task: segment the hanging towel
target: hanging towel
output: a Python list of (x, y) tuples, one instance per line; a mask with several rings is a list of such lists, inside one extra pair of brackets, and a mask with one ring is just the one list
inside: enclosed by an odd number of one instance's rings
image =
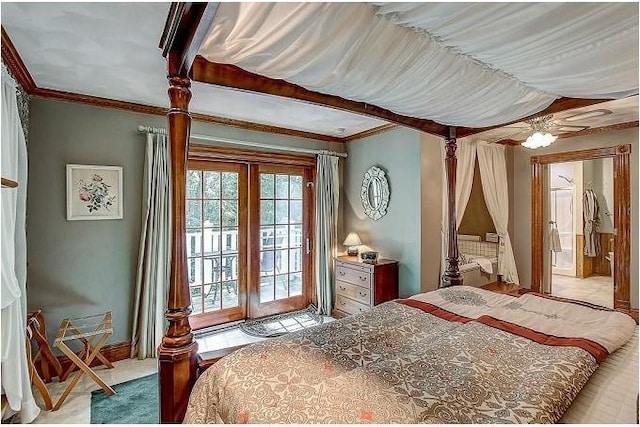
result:
[(583, 201), (584, 233), (584, 255), (591, 257), (596, 257), (600, 251), (598, 235), (599, 211), (597, 197), (594, 191), (590, 189), (588, 189), (584, 192)]
[(550, 235), (550, 245), (551, 251), (556, 252), (562, 252), (561, 244), (558, 230), (556, 225), (554, 221), (554, 224), (551, 230)]

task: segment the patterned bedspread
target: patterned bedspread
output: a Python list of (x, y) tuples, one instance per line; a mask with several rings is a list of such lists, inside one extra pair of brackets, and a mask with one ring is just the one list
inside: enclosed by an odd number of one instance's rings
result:
[[(544, 339), (545, 333), (521, 327), (510, 322), (510, 317), (517, 318), (526, 310), (540, 312), (540, 298), (534, 296), (529, 303), (517, 304), (522, 298), (507, 297), (503, 302), (491, 300), (495, 294), (473, 288), (438, 290), (422, 298), (390, 302), (377, 306), (373, 310), (286, 336), (250, 345), (225, 357), (202, 374), (193, 389), (184, 423), (545, 423), (557, 421), (598, 366), (596, 358), (590, 351), (603, 349), (605, 345), (590, 340), (585, 346), (575, 346), (580, 337)], [(624, 330), (629, 322), (616, 314), (610, 317), (620, 321), (619, 327)], [(545, 322), (552, 325), (554, 317), (563, 322), (556, 309)], [(484, 306), (485, 314), (472, 321), (464, 314), (478, 316)], [(624, 341), (630, 337), (635, 326), (631, 320), (629, 335)], [(495, 309), (499, 312), (497, 318), (491, 316)]]

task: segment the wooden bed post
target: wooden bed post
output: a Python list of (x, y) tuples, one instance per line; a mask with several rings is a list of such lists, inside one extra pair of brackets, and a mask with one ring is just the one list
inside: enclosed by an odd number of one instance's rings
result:
[(456, 132), (456, 127), (449, 127), (449, 137), (446, 141), (446, 153), (445, 162), (447, 185), (448, 202), (447, 206), (448, 212), (448, 243), (446, 263), (446, 268), (442, 278), (442, 287), (454, 286), (463, 284), (463, 279), (459, 270), (456, 213), (455, 195), (456, 189), (456, 175), (457, 161), (455, 153), (457, 147)]
[(169, 325), (158, 351), (160, 391), (160, 423), (178, 423), (182, 422), (188, 401), (190, 391), (196, 378), (197, 358), (197, 346), (190, 328), (188, 316), (191, 312), (188, 283), (185, 238), (185, 201), (187, 156), (191, 117), (187, 110), (191, 97), (189, 77), (175, 76), (169, 75), (170, 86), (168, 91), (171, 105), (168, 115), (168, 130), (170, 149), (172, 212), (171, 250), (172, 257), (167, 310), (165, 316)]

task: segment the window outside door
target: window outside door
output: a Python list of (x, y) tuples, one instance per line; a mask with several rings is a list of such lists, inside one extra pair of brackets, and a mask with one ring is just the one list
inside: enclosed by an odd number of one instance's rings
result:
[(254, 318), (304, 308), (310, 301), (309, 285), (311, 244), (309, 234), (311, 189), (305, 185), (311, 178), (311, 169), (303, 167), (200, 161), (190, 161), (187, 176), (186, 223), (187, 265), (192, 312), (189, 323), (196, 329), (246, 318)]

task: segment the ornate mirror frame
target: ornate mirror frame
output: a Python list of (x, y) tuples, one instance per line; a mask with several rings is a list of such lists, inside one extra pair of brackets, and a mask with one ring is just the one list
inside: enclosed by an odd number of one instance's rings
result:
[[(386, 215), (390, 196), (390, 192), (388, 182), (384, 171), (376, 166), (372, 166), (365, 172), (360, 193), (363, 207), (366, 215), (376, 221)], [(373, 205), (369, 195), (369, 187), (375, 179), (380, 183), (381, 189), (381, 198), (380, 203), (376, 206)]]

